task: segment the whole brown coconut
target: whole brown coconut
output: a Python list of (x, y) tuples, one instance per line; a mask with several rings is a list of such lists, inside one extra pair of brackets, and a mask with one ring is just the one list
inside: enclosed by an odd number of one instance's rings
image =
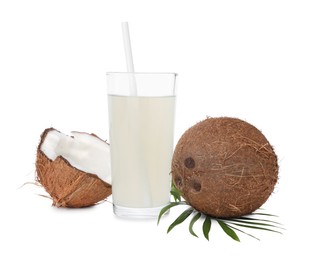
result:
[(235, 118), (222, 117), (220, 118), (209, 118), (196, 124), (184, 133), (177, 144), (174, 153), (172, 163), (172, 172), (173, 180), (177, 188), (182, 192), (185, 199), (192, 207), (201, 212), (214, 217), (225, 218), (230, 218), (239, 217), (251, 213), (263, 205), (273, 191), (278, 178), (278, 170), (277, 157), (272, 147), (265, 137), (257, 128), (246, 122)]
[(112, 188), (111, 185), (100, 179), (97, 175), (84, 172), (74, 167), (65, 159), (61, 156), (58, 156), (55, 160), (51, 160), (42, 152), (40, 148), (45, 138), (49, 131), (53, 131), (56, 129), (50, 128), (44, 131), (41, 136), (41, 140), (37, 149), (36, 164), (37, 181), (42, 185), (52, 198), (54, 206), (76, 208), (85, 207), (93, 205), (109, 196), (112, 192)]

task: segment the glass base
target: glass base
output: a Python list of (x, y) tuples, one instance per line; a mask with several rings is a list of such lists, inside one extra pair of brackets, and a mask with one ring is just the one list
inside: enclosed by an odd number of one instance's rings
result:
[[(113, 210), (114, 214), (120, 217), (127, 218), (146, 219), (154, 218), (158, 218), (160, 212), (162, 208), (169, 204), (167, 204), (159, 207), (145, 208), (134, 208), (124, 207), (113, 204)], [(165, 214), (166, 214), (169, 212), (167, 211)]]

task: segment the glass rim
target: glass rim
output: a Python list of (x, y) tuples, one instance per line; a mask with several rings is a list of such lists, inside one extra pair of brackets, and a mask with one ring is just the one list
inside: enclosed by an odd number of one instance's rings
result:
[(178, 77), (178, 74), (174, 72), (118, 72), (114, 71), (116, 72), (106, 72), (106, 75), (116, 74), (123, 75), (127, 74), (142, 75), (172, 75), (176, 77), (177, 75)]

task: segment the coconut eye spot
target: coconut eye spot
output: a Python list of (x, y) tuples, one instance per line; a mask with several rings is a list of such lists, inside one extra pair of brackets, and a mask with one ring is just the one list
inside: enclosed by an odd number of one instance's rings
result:
[(185, 159), (184, 162), (185, 167), (189, 169), (193, 169), (195, 166), (195, 162), (193, 158), (191, 157), (189, 157)]
[(192, 189), (196, 192), (200, 192), (201, 190), (201, 183), (196, 180), (195, 180), (193, 181), (192, 181), (191, 185)]
[(175, 177), (174, 180), (175, 185), (179, 188), (182, 187), (183, 183), (181, 176), (179, 176), (179, 175)]

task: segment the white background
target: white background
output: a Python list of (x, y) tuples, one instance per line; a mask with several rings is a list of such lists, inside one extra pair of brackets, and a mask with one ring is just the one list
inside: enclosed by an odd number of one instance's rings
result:
[[(319, 60), (319, 6), (317, 1), (271, 1), (244, 0), (228, 1), (176, 1), (172, 0), (150, 1), (108, 1), (32, 0), (28, 1), (0, 0), (0, 73), (1, 157), (0, 206), (0, 259), (113, 259), (117, 257), (136, 259), (258, 259), (276, 259), (294, 257), (306, 259), (318, 259), (317, 245), (318, 221), (318, 110)], [(263, 207), (268, 213), (277, 214), (287, 230), (281, 235), (254, 231), (261, 241), (240, 235), (242, 242), (238, 243), (225, 236), (219, 226), (213, 224), (209, 243), (204, 239), (199, 226), (194, 227), (200, 238), (191, 237), (185, 223), (166, 235), (166, 228), (182, 210), (177, 208), (157, 226), (154, 221), (131, 221), (118, 219), (113, 215), (111, 203), (104, 203), (92, 208), (74, 210), (53, 208), (49, 199), (36, 195), (44, 193), (42, 189), (31, 185), (20, 187), (23, 183), (34, 180), (36, 147), (42, 130), (52, 126), (65, 133), (75, 130), (95, 133), (104, 139), (108, 139), (108, 125), (105, 71), (126, 71), (121, 30), (121, 21), (129, 21), (134, 59), (136, 71), (164, 71), (179, 73), (175, 136), (176, 141), (186, 129), (207, 116), (233, 116), (246, 120), (261, 130), (274, 147), (279, 158), (280, 178), (274, 193)]]

